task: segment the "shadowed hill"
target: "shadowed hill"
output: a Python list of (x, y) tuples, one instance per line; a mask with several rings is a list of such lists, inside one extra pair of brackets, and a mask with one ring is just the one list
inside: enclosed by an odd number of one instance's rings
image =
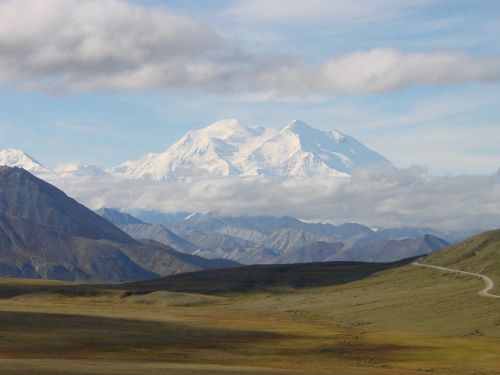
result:
[(263, 290), (270, 290), (322, 286), (346, 283), (364, 278), (372, 274), (409, 263), (411, 259), (398, 262), (388, 263), (340, 262), (331, 262), (279, 265), (263, 265), (249, 266), (230, 269), (208, 270), (170, 276), (159, 279), (127, 284), (122, 286), (130, 290), (141, 292), (150, 292), (156, 290), (191, 292), (212, 294), (245, 292)]

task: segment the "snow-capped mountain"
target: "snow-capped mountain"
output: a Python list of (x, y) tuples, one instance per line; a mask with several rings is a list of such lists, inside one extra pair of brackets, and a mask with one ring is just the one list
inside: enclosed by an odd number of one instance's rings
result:
[(139, 160), (126, 162), (108, 171), (115, 176), (134, 178), (146, 177), (156, 180), (176, 180), (188, 177), (198, 177), (244, 175), (245, 173), (241, 165), (242, 160), (256, 148), (273, 135), (275, 131), (263, 128), (245, 126), (235, 119), (221, 120), (201, 130), (189, 132), (163, 153), (157, 154), (148, 154)]
[(313, 128), (301, 121), (296, 120), (286, 126), (277, 134), (266, 141), (249, 155), (245, 159), (244, 163), (247, 174), (264, 175), (309, 177), (320, 176), (348, 176), (353, 168), (379, 164), (391, 164), (385, 157), (369, 149), (354, 138), (343, 134), (335, 130), (324, 131)]
[(42, 164), (32, 157), (26, 153), (20, 150), (16, 149), (8, 149), (4, 150), (0, 150), (0, 165), (12, 167), (18, 167), (22, 168), (27, 171), (34, 174), (38, 174), (49, 173), (49, 172)]
[(250, 176), (313, 177), (349, 176), (354, 168), (373, 165), (392, 165), (385, 157), (371, 150), (352, 137), (343, 134), (335, 130), (324, 131), (313, 128), (301, 121), (293, 121), (278, 132), (273, 129), (247, 126), (234, 119), (219, 121), (199, 130), (189, 132), (164, 152), (156, 154), (148, 154), (136, 161), (129, 161), (105, 171), (96, 166), (71, 163), (60, 166), (51, 172), (35, 159), (22, 151), (13, 149), (0, 151), (0, 165), (17, 166), (37, 175), (48, 174), (61, 177), (96, 177), (109, 176), (134, 179), (143, 178), (159, 181), (181, 181), (197, 177)]
[(364, 166), (385, 164), (391, 165), (389, 161), (381, 155), (369, 149), (358, 141), (335, 130), (325, 131), (315, 129), (303, 122), (296, 120), (286, 126), (280, 131), (244, 125), (234, 119), (220, 121), (200, 130), (189, 132), (163, 153), (149, 154), (138, 160), (126, 162), (107, 171), (115, 176), (129, 178), (150, 178), (154, 180), (181, 180), (192, 177), (243, 176), (291, 176), (303, 177), (326, 176), (349, 176), (353, 168)]

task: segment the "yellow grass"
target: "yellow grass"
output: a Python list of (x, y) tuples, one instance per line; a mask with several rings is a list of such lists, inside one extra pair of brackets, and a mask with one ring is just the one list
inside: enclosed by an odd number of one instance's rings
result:
[(19, 288), (19, 294), (12, 296), (11, 289), (0, 301), (0, 374), (250, 374), (278, 374), (283, 370), (306, 374), (441, 374), (500, 373), (500, 301), (477, 296), (482, 281), (456, 275), (450, 275), (410, 266), (377, 273), (363, 280), (335, 286), (217, 296), (159, 291), (144, 295), (131, 295), (124, 290), (69, 285), (64, 292), (58, 289), (62, 284), (43, 281), (1, 280), (0, 288)]

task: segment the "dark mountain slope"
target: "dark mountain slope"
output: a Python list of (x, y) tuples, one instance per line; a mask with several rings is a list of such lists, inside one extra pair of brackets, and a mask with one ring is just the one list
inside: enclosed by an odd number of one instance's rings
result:
[(402, 259), (430, 253), (431, 252), (442, 248), (450, 244), (439, 238), (429, 235), (425, 235), (414, 239), (392, 240), (384, 240), (366, 244), (356, 245), (350, 247), (346, 247), (336, 254), (326, 259), (329, 261), (344, 261), (348, 260), (384, 262), (396, 261)]
[(122, 212), (118, 210), (103, 207), (95, 211), (96, 213), (107, 220), (111, 223), (116, 226), (132, 224), (145, 224), (145, 222), (131, 215)]
[(129, 247), (125, 247), (124, 251), (132, 260), (146, 269), (154, 272), (161, 276), (176, 274), (185, 272), (189, 272), (207, 269), (211, 269), (231, 267), (237, 267), (241, 265), (235, 261), (224, 259), (206, 259), (199, 256), (179, 252), (166, 245), (151, 240), (147, 240), (142, 242), (140, 246)]
[(134, 239), (106, 220), (69, 197), (60, 190), (19, 168), (0, 167), (0, 276), (38, 277), (90, 282), (119, 282), (150, 278), (172, 274), (209, 268), (238, 265), (235, 262), (212, 260), (180, 253), (167, 246), (157, 243), (144, 243)]
[(153, 224), (147, 223), (131, 215), (115, 209), (106, 208), (102, 208), (95, 211), (98, 214), (113, 224), (117, 226), (132, 237), (139, 240), (151, 240), (170, 246), (178, 251), (186, 253), (193, 253), (200, 248), (198, 246), (193, 244), (169, 230), (168, 228), (160, 224)]
[(320, 262), (337, 254), (344, 246), (344, 244), (340, 242), (328, 242), (318, 241), (306, 246), (288, 251), (273, 261), (273, 263), (279, 264), (302, 263)]
[(68, 196), (62, 191), (22, 169), (0, 166), (0, 210), (2, 214), (26, 219), (55, 231), (96, 240), (105, 239), (122, 243), (134, 244), (136, 241), (103, 218), (96, 214)]
[(74, 236), (54, 231), (26, 219), (0, 215), (0, 276), (8, 277), (46, 278), (72, 281), (74, 280), (90, 282), (119, 282), (152, 278), (156, 277), (156, 274), (141, 267), (130, 259), (123, 250), (130, 245), (122, 244), (106, 240), (96, 240)]
[(118, 226), (128, 234), (136, 239), (147, 240), (152, 240), (164, 244), (173, 248), (180, 252), (192, 254), (200, 247), (192, 243), (177, 235), (164, 226), (159, 224), (128, 224)]

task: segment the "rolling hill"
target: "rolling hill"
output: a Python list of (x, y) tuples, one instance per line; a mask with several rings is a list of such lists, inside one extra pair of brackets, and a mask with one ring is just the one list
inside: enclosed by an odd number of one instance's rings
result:
[(159, 279), (142, 281), (124, 285), (127, 289), (143, 293), (158, 290), (199, 293), (218, 294), (282, 290), (331, 285), (343, 284), (362, 279), (372, 274), (410, 263), (411, 259), (398, 262), (384, 263), (349, 262), (328, 262), (299, 264), (246, 266), (235, 269), (208, 270), (164, 277)]
[(434, 253), (429, 255), (422, 259), (422, 263), (456, 269), (481, 274), (485, 274), (494, 280), (497, 286), (495, 290), (498, 291), (500, 283), (500, 230), (492, 230), (472, 237)]

